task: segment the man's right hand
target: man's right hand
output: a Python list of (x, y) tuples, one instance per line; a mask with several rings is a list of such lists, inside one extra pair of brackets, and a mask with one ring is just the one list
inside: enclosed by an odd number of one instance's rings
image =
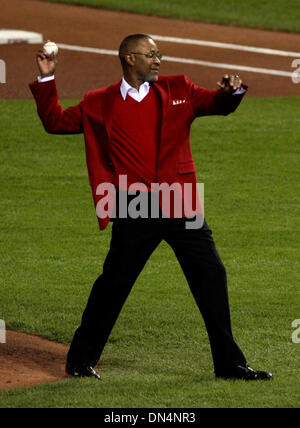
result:
[(42, 78), (47, 77), (54, 75), (56, 67), (57, 61), (53, 54), (49, 56), (43, 48), (40, 48), (37, 53), (37, 54), (36, 58), (38, 67)]

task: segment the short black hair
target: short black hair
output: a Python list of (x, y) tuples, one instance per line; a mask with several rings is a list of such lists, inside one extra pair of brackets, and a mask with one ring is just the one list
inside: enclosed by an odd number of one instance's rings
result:
[(152, 37), (151, 36), (146, 34), (139, 33), (137, 34), (133, 34), (126, 37), (121, 43), (119, 50), (119, 57), (122, 58), (130, 51), (131, 47), (132, 46), (138, 41), (142, 39), (152, 39)]

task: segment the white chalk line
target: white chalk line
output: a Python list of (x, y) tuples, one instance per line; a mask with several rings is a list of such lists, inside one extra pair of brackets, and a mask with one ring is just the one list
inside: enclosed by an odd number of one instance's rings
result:
[(183, 63), (209, 67), (213, 68), (217, 68), (235, 70), (251, 72), (264, 74), (278, 76), (288, 77), (292, 77), (293, 73), (279, 70), (268, 69), (264, 68), (251, 67), (247, 66), (213, 62), (198, 60), (194, 60), (182, 58), (170, 57), (164, 56), (163, 59), (167, 61)]
[(156, 35), (151, 35), (154, 40), (174, 43), (194, 45), (210, 47), (225, 49), (236, 50), (248, 52), (258, 53), (262, 54), (279, 56), (294, 57), (300, 58), (300, 52), (294, 52), (288, 51), (278, 50), (267, 48), (261, 48), (257, 47), (234, 44), (225, 43), (209, 41), (172, 37)]
[[(287, 77), (291, 78), (293, 76), (293, 72), (254, 67), (239, 65), (220, 63), (192, 59), (172, 57), (168, 56), (164, 56), (163, 60), (168, 62), (172, 62), (188, 64), (208, 67), (215, 68), (220, 68), (225, 69), (251, 72), (277, 76)], [(83, 47), (74, 45), (62, 44), (57, 44), (60, 49), (82, 52), (117, 56), (118, 54), (118, 50), (110, 50), (97, 48)]]

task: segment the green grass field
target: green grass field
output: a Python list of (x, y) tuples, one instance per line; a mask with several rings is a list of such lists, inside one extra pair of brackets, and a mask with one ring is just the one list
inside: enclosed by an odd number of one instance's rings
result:
[(187, 1), (183, 0), (44, 0), (44, 1), (79, 5), (83, 5), (121, 11), (190, 20), (203, 22), (264, 29), (294, 32), (300, 32), (300, 0), (275, 0), (271, 1), (251, 0), (191, 0)]
[[(299, 369), (299, 346), (291, 342), (292, 320), (300, 318), (299, 297), (299, 219), (300, 197), (299, 174), (299, 97), (286, 98), (246, 99), (236, 113), (226, 118), (220, 117), (201, 118), (194, 123), (192, 131), (192, 146), (198, 172), (198, 182), (205, 182), (205, 207), (207, 220), (214, 232), (215, 241), (228, 272), (233, 329), (236, 339), (254, 368), (271, 370), (275, 375), (275, 381), (264, 383), (229, 382), (214, 379), (210, 350), (205, 328), (175, 257), (167, 244), (162, 244), (152, 256), (138, 280), (123, 310), (104, 351), (101, 370), (103, 382), (67, 379), (58, 383), (0, 392), (0, 407), (120, 407), (124, 408), (285, 407), (298, 407), (300, 398)], [(98, 230), (86, 171), (83, 138), (79, 136), (52, 136), (45, 133), (38, 119), (33, 101), (6, 101), (0, 100), (1, 173), (1, 204), (0, 215), (1, 265), (0, 316), (10, 329), (40, 334), (52, 340), (68, 343), (79, 321), (93, 282), (100, 272), (110, 241), (110, 226), (104, 233)], [(63, 102), (65, 107), (73, 102)]]

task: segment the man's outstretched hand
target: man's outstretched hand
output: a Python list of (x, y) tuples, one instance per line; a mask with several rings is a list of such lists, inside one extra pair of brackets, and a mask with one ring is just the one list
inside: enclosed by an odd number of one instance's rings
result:
[(220, 88), (226, 93), (231, 94), (233, 93), (241, 86), (242, 82), (241, 78), (237, 75), (224, 75), (222, 79), (222, 81), (217, 83)]
[(41, 77), (48, 77), (54, 75), (56, 67), (57, 61), (57, 60), (54, 55), (55, 54), (49, 55), (48, 55), (44, 49), (40, 48), (37, 53), (36, 58)]

